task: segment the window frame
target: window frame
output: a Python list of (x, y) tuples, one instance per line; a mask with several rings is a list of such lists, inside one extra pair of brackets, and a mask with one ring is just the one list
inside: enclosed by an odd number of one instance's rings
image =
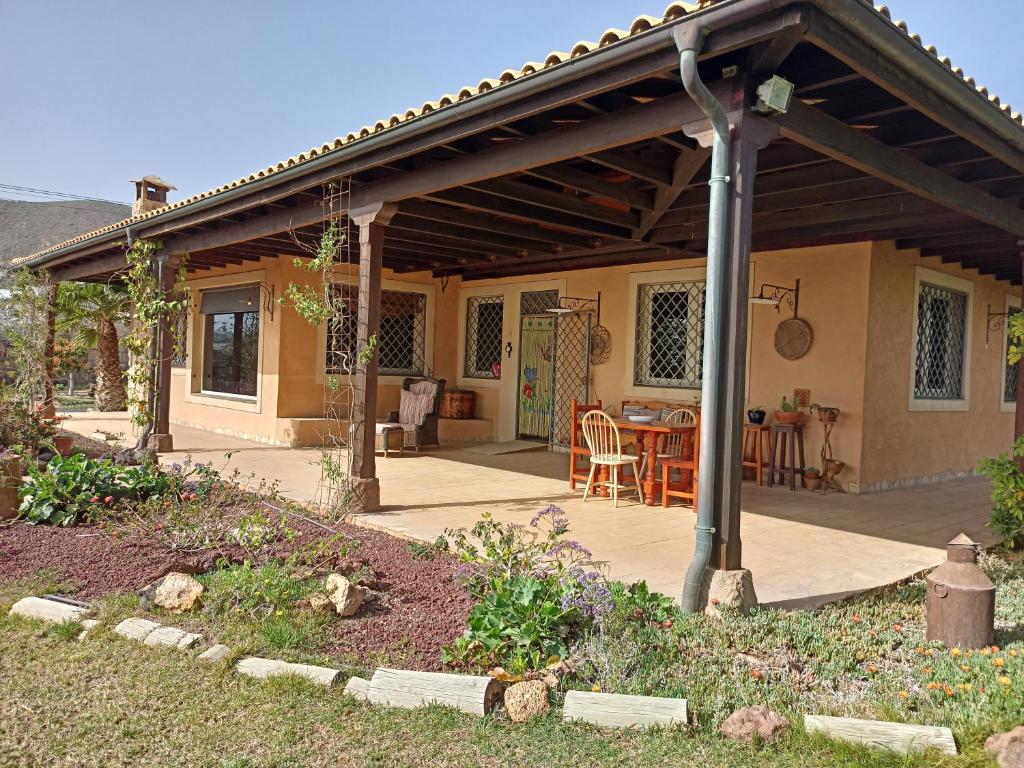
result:
[[(701, 282), (706, 284), (706, 267), (700, 267), (630, 273), (629, 278), (627, 311), (625, 380), (623, 392), (624, 396), (652, 400), (662, 399), (676, 402), (699, 398), (701, 393), (701, 385), (680, 387), (672, 386), (637, 384), (637, 330), (639, 322), (640, 298), (640, 287), (644, 285), (655, 285), (673, 283)], [(687, 322), (701, 322), (690, 318)], [(700, 333), (703, 338), (703, 328), (701, 323)]]
[(208, 356), (212, 350), (208, 346), (210, 327), (214, 317), (221, 315), (233, 315), (236, 319), (240, 315), (248, 314), (256, 316), (256, 368), (254, 372), (254, 387), (257, 393), (259, 389), (261, 336), (262, 328), (261, 317), (262, 311), (260, 307), (250, 311), (227, 313), (222, 312), (212, 313), (199, 313), (203, 329), (203, 344), (200, 356), (201, 367), (200, 374), (200, 394), (213, 397), (237, 399), (252, 402), (256, 402), (257, 394), (252, 395), (211, 389), (206, 388), (207, 373), (208, 368), (212, 368), (212, 361), (208, 360)]
[[(973, 330), (974, 295), (974, 285), (971, 281), (942, 272), (918, 266), (915, 270), (910, 343), (909, 394), (908, 410), (914, 412), (957, 412), (968, 411), (970, 406), (970, 380)], [(921, 398), (916, 397), (916, 378), (918, 355), (917, 350), (920, 319), (919, 314), (921, 289), (924, 284), (962, 293), (966, 295), (966, 302), (962, 369), (963, 383), (961, 397), (941, 399)]]
[[(1002, 336), (1002, 344), (1000, 348), (1001, 360), (1000, 393), (999, 391), (1000, 410), (1003, 412), (1016, 413), (1016, 399), (1008, 401), (1005, 398), (1005, 383), (1009, 365), (1007, 358), (1009, 343), (1008, 327), (1010, 314), (1022, 310), (1021, 296), (1006, 294), (1004, 300), (1004, 310), (1007, 314)], [(1019, 362), (1018, 364), (1018, 377), (1021, 373)]]
[[(430, 284), (384, 279), (381, 286), (382, 291), (421, 294), (424, 298), (423, 373), (378, 374), (378, 384), (401, 384), (406, 378), (433, 375), (434, 334), (434, 286)], [(327, 373), (327, 321), (318, 328), (318, 349), (317, 380), (318, 384), (325, 384), (329, 375), (344, 375)], [(358, 288), (358, 275), (335, 275), (332, 284), (346, 284)]]
[(504, 317), (506, 298), (503, 292), (498, 291), (490, 294), (473, 294), (462, 297), (465, 315), (462, 330), (460, 357), (461, 361), (460, 378), (476, 381), (496, 381), (500, 377), (492, 376), (488, 370), (481, 375), (480, 370), (474, 366), (474, 372), (469, 371), (469, 357), (470, 323), (474, 319), (469, 306), (477, 301), (477, 306), (499, 306), (501, 310), (497, 328), (498, 332), (498, 363), (502, 362), (505, 333)]

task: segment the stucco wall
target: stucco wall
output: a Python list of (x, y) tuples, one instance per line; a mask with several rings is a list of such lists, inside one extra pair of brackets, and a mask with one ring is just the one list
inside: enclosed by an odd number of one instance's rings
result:
[[(1004, 340), (1001, 331), (994, 331), (986, 349), (986, 311), (1003, 312), (1007, 295), (1016, 292), (1009, 284), (909, 251), (896, 251), (892, 243), (873, 243), (871, 266), (867, 372), (865, 384), (865, 411), (862, 490), (874, 490), (959, 476), (974, 471), (979, 458), (1007, 450), (1013, 436), (1013, 412), (1001, 408)], [(965, 279), (973, 284), (969, 360), (967, 368), (968, 401), (966, 411), (913, 411), (909, 408), (915, 296), (915, 268), (919, 266)]]

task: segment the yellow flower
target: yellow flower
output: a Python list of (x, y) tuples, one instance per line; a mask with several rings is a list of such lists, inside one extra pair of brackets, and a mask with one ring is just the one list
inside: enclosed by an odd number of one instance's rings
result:
[(592, 687), (592, 691), (595, 692), (601, 692), (601, 686), (598, 684), (594, 684)]
[(1006, 676), (1001, 676), (997, 678), (997, 679), (1000, 684), (1007, 686), (1011, 684), (1010, 678)]
[(961, 670), (965, 672), (969, 672), (971, 668), (969, 665), (965, 664), (961, 666)]
[(964, 683), (962, 683), (957, 686), (960, 690), (966, 691), (970, 691), (972, 687), (970, 684)]
[(1005, 664), (1005, 659), (998, 657), (992, 659), (993, 665), (997, 667), (1003, 667)]
[(958, 648), (954, 648), (950, 650), (950, 655), (953, 656), (960, 656), (962, 651)]
[(941, 687), (940, 686), (937, 682), (932, 681), (927, 684), (927, 688), (930, 690), (935, 690)]
[(909, 698), (909, 692), (905, 690), (902, 690), (898, 692), (898, 694), (899, 698), (905, 700)]
[(988, 655), (991, 653), (991, 649), (987, 647), (980, 649), (979, 652), (982, 655)]
[(933, 669), (931, 666), (926, 666), (922, 668), (923, 673), (929, 675), (932, 673)]
[(1011, 657), (1015, 657), (1019, 654), (1018, 653), (1016, 649), (1010, 649), (1008, 652)]

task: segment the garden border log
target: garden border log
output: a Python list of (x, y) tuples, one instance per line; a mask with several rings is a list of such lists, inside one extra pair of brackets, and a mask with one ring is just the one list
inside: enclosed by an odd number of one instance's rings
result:
[(315, 683), (329, 687), (333, 686), (341, 672), (335, 669), (304, 664), (292, 663), (277, 660), (254, 657), (245, 657), (236, 663), (235, 670), (240, 674), (262, 679), (278, 675), (292, 674), (303, 677)]
[(502, 686), (497, 680), (488, 676), (456, 675), (443, 673), (410, 671), (381, 668), (374, 671), (365, 699), (371, 703), (403, 708), (416, 708), (435, 704), (452, 707), (461, 711), (480, 716), (487, 714), (500, 699)]
[(142, 642), (144, 642), (147, 636), (162, 626), (161, 624), (149, 620), (138, 618), (130, 618), (124, 620), (114, 627), (113, 632), (124, 637)]
[(580, 721), (603, 727), (626, 728), (670, 727), (676, 725), (688, 725), (687, 699), (586, 692), (571, 690), (566, 693), (563, 709), (563, 722)]
[(352, 676), (348, 681), (345, 686), (343, 693), (356, 699), (362, 701), (366, 701), (370, 683), (367, 679), (356, 676)]
[(804, 715), (804, 723), (806, 732), (821, 732), (835, 739), (855, 742), (886, 749), (905, 755), (912, 750), (921, 750), (931, 747), (947, 754), (958, 755), (956, 745), (951, 729), (944, 727), (815, 715)]
[(19, 600), (12, 605), (9, 612), (12, 614), (53, 623), (61, 623), (67, 621), (79, 621), (88, 610), (88, 608), (33, 596), (29, 596)]

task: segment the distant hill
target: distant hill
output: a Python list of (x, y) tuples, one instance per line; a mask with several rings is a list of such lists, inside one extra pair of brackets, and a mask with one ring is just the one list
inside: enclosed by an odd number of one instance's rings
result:
[(74, 200), (55, 202), (37, 202), (0, 199), (0, 269), (17, 257), (26, 256), (84, 233), (130, 217), (132, 206), (103, 202)]

